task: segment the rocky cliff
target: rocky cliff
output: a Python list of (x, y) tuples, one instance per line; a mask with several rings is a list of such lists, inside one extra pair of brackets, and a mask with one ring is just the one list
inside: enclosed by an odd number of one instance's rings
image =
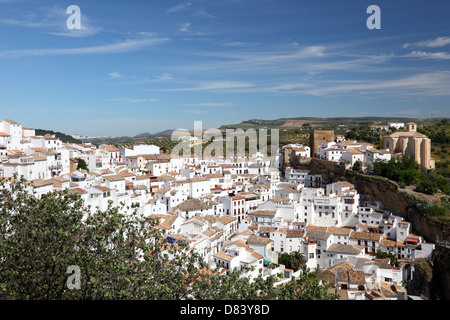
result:
[(391, 210), (394, 214), (402, 217), (406, 220), (411, 222), (413, 227), (414, 232), (424, 237), (427, 242), (439, 243), (450, 241), (450, 224), (438, 220), (432, 217), (425, 216), (416, 204), (417, 199), (420, 195), (411, 191), (408, 192), (399, 188), (397, 184), (385, 178), (361, 174), (351, 170), (346, 170), (344, 166), (338, 165), (333, 162), (313, 158), (309, 158), (295, 164), (296, 168), (309, 170), (313, 173), (322, 175), (325, 184), (344, 180), (353, 184), (359, 193), (363, 194), (372, 199), (383, 203), (387, 209)]

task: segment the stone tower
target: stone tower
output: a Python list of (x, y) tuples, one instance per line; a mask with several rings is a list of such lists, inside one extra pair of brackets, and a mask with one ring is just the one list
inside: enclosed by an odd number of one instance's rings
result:
[(332, 130), (314, 130), (310, 132), (310, 146), (311, 158), (315, 158), (316, 156), (317, 149), (320, 148), (323, 143), (329, 142), (333, 142), (334, 140), (334, 131)]

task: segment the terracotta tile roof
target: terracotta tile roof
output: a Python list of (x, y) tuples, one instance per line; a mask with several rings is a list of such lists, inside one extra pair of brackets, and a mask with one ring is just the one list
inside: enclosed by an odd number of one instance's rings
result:
[(266, 245), (271, 243), (272, 242), (269, 238), (265, 238), (258, 236), (254, 235), (250, 235), (247, 240), (247, 244), (259, 244)]
[(349, 283), (364, 284), (365, 284), (365, 276), (364, 271), (360, 270), (349, 270), (348, 273), (348, 279)]
[(190, 211), (203, 210), (212, 208), (213, 207), (208, 204), (204, 202), (203, 202), (196, 198), (192, 198), (194, 199), (188, 199), (185, 201), (176, 206), (175, 208), (180, 210), (183, 211)]
[(386, 238), (383, 238), (380, 242), (380, 246), (387, 247), (395, 247), (396, 245), (396, 241), (390, 240)]
[(383, 235), (379, 233), (360, 232), (353, 231), (350, 235), (350, 238), (362, 240), (381, 241)]
[(255, 210), (257, 211), (249, 212), (248, 215), (268, 216), (275, 216), (277, 211), (265, 210)]
[(364, 248), (359, 248), (355, 246), (351, 245), (343, 244), (331, 244), (327, 251), (330, 252), (334, 252), (350, 254), (360, 254), (363, 249)]
[(348, 148), (346, 151), (352, 154), (364, 154), (365, 150), (362, 150), (358, 148)]
[(228, 216), (229, 215), (225, 215), (223, 216), (218, 220), (225, 225), (235, 221), (238, 219), (236, 217)]
[(136, 175), (136, 180), (145, 180), (150, 179), (150, 176), (144, 175)]
[(343, 187), (350, 187), (354, 188), (354, 185), (346, 181), (339, 181), (335, 183)]
[(104, 175), (103, 177), (104, 179), (110, 181), (110, 182), (124, 180), (126, 179), (122, 176), (120, 175)]
[(234, 257), (227, 254), (226, 253), (225, 251), (221, 251), (217, 253), (212, 256), (218, 258), (219, 258), (219, 259), (227, 261), (231, 261)]
[(120, 150), (116, 147), (111, 145), (107, 145), (109, 146), (106, 146), (103, 148), (109, 152), (116, 152)]
[(390, 135), (388, 136), (392, 138), (409, 137), (414, 137), (423, 138), (427, 138), (427, 136), (418, 132), (408, 131), (410, 132), (397, 132)]
[(345, 271), (352, 270), (355, 266), (353, 264), (347, 261), (342, 262), (328, 269), (329, 270), (334, 274), (336, 270), (347, 270)]
[(36, 187), (40, 187), (49, 185), (53, 185), (53, 182), (48, 180), (42, 179), (35, 179), (37, 180), (32, 180), (27, 183), (30, 184), (30, 185), (36, 188)]
[(105, 186), (93, 186), (93, 188), (94, 188), (101, 191), (106, 192), (111, 190), (111, 189)]
[(327, 232), (329, 233), (336, 234), (349, 235), (352, 231), (352, 229), (351, 228), (341, 227), (335, 227), (331, 226), (327, 228)]
[(306, 229), (307, 232), (313, 232), (311, 231), (318, 232), (325, 232), (327, 231), (327, 227), (316, 226), (314, 225), (308, 224), (310, 225), (307, 225), (305, 229)]
[(269, 227), (261, 226), (260, 228), (259, 226), (258, 232), (261, 233), (267, 233), (274, 232), (278, 231), (278, 228), (274, 227)]

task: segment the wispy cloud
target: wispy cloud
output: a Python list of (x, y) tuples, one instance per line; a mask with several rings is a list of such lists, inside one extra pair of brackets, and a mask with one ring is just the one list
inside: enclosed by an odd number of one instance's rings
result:
[(225, 90), (230, 89), (243, 88), (252, 87), (253, 85), (252, 83), (237, 81), (217, 81), (213, 82), (204, 82), (192, 87), (181, 88), (165, 89), (157, 89), (155, 90), (162, 91), (194, 91)]
[(450, 44), (450, 37), (438, 37), (435, 39), (422, 41), (411, 43), (407, 43), (403, 45), (403, 49), (411, 46), (420, 47), (426, 47), (431, 48), (442, 47), (447, 45)]
[(449, 54), (445, 52), (438, 52), (432, 53), (434, 52), (417, 51), (413, 51), (410, 53), (403, 56), (406, 57), (416, 58), (429, 59), (433, 59), (446, 60), (450, 59), (450, 54)]
[(180, 28), (179, 27), (179, 31), (184, 32), (188, 32), (189, 30), (189, 28), (191, 24), (189, 23), (181, 23), (183, 24), (178, 24)]
[(186, 9), (192, 5), (192, 3), (188, 2), (186, 3), (181, 3), (170, 8), (165, 11), (168, 13), (174, 13), (186, 10)]
[(256, 50), (236, 45), (228, 50), (204, 51), (190, 52), (190, 54), (204, 57), (208, 59), (207, 63), (205, 62), (180, 66), (175, 67), (179, 70), (183, 70), (191, 72), (203, 72), (220, 71), (228, 73), (233, 73), (237, 72), (241, 74), (244, 72), (254, 71), (259, 73), (264, 72), (271, 72), (277, 74), (287, 72), (289, 73), (296, 72), (300, 69), (305, 70), (310, 69), (309, 65), (313, 63), (315, 59), (320, 59), (326, 56), (325, 50), (325, 46), (313, 46), (298, 48), (291, 48), (288, 50), (266, 50), (268, 49)]
[(168, 73), (164, 73), (160, 75), (156, 75), (156, 78), (159, 80), (163, 81), (172, 80), (174, 79), (172, 75)]
[(222, 46), (231, 47), (250, 47), (257, 46), (261, 44), (260, 42), (247, 42), (234, 41), (230, 42), (226, 42), (221, 44)]
[(14, 108), (8, 107), (0, 107), (0, 110), (4, 112), (15, 112), (38, 113), (54, 113), (56, 112), (61, 113), (84, 114), (93, 114), (108, 115), (113, 113), (111, 112), (102, 110), (98, 110), (91, 108), (89, 109), (81, 107), (79, 108), (59, 108), (47, 107), (41, 108), (43, 107), (37, 108), (15, 107)]
[(178, 112), (182, 113), (195, 114), (204, 114), (208, 112), (205, 110), (201, 110), (195, 109), (193, 110), (181, 110)]
[(58, 36), (73, 37), (83, 37), (95, 35), (100, 32), (103, 28), (93, 25), (89, 16), (83, 12), (81, 16), (81, 29), (68, 29), (66, 23), (69, 14), (66, 12), (66, 8), (58, 7), (55, 6), (51, 7), (40, 8), (40, 14), (32, 15), (28, 15), (21, 18), (12, 18), (0, 19), (0, 24), (2, 24), (19, 27), (35, 28), (45, 33)]
[(422, 111), (418, 109), (410, 109), (406, 110), (400, 110), (395, 113), (403, 115), (410, 115), (408, 116), (414, 115), (418, 115), (422, 113)]
[(60, 48), (38, 49), (34, 49), (12, 50), (0, 52), (0, 56), (8, 57), (9, 56), (38, 56), (61, 55), (75, 55), (98, 54), (105, 54), (131, 52), (144, 49), (144, 48), (170, 40), (167, 38), (142, 38), (140, 39), (127, 39), (123, 41), (115, 43), (95, 46), (72, 48)]
[(309, 88), (300, 92), (319, 96), (324, 95), (336, 95), (352, 93), (369, 94), (369, 93), (384, 94), (395, 94), (399, 96), (405, 95), (424, 96), (443, 96), (450, 95), (449, 86), (450, 88), (450, 72), (446, 71), (436, 72), (423, 73), (414, 75), (392, 80), (383, 80), (337, 81), (329, 83), (325, 82), (318, 82), (314, 83), (314, 88)]
[(111, 78), (116, 79), (126, 79), (127, 77), (121, 73), (119, 72), (111, 72), (108, 74)]
[(205, 107), (222, 107), (231, 106), (233, 105), (229, 102), (207, 102), (203, 103), (198, 103), (186, 104), (186, 106), (190, 106)]
[(116, 101), (125, 103), (130, 104), (140, 103), (149, 102), (155, 102), (160, 100), (158, 99), (140, 98), (114, 98), (110, 99), (107, 99), (107, 101)]

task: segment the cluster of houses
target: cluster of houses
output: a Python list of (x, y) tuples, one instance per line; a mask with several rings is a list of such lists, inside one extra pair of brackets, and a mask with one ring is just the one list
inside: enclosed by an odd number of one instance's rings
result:
[(365, 170), (373, 168), (374, 162), (378, 160), (384, 161), (388, 161), (392, 158), (397, 158), (403, 155), (412, 155), (421, 168), (426, 170), (435, 168), (435, 159), (431, 157), (431, 140), (425, 135), (417, 132), (417, 124), (412, 122), (407, 123), (390, 123), (386, 126), (371, 126), (373, 132), (379, 132), (394, 128), (396, 130), (405, 128), (405, 130), (392, 133), (381, 137), (380, 145), (379, 149), (375, 148), (372, 144), (360, 142), (353, 140), (346, 140), (344, 136), (336, 136), (333, 140), (327, 139), (313, 150), (311, 156), (345, 165), (348, 168), (353, 168), (356, 163), (360, 164), (361, 169)]
[(342, 139), (338, 142), (335, 141), (323, 143), (320, 148), (317, 149), (316, 156), (318, 158), (338, 163), (342, 163), (349, 167), (353, 167), (358, 162), (365, 167), (371, 167), (376, 160), (382, 160), (389, 161), (391, 158), (391, 152), (387, 149), (377, 149), (372, 144), (360, 142), (353, 140), (348, 140)]
[[(84, 201), (86, 211), (106, 210), (111, 203), (128, 215), (139, 215), (154, 220), (169, 242), (186, 244), (209, 264), (224, 273), (237, 269), (244, 275), (251, 277), (275, 275), (279, 277), (278, 285), (299, 274), (278, 263), (279, 254), (301, 252), (309, 270), (321, 270), (318, 277), (332, 283), (336, 292), (346, 299), (407, 299), (405, 284), (413, 277), (414, 260), (418, 258), (430, 258), (434, 246), (413, 233), (410, 223), (384, 209), (382, 203), (375, 202), (361, 194), (348, 182), (327, 183), (322, 177), (307, 170), (279, 169), (286, 146), (272, 162), (258, 153), (250, 157), (220, 158), (176, 157), (161, 153), (156, 145), (136, 145), (132, 148), (122, 148), (106, 145), (63, 143), (53, 135), (35, 136), (34, 131), (10, 120), (3, 120), (0, 124), (0, 175), (12, 181), (13, 176), (23, 176), (28, 182), (28, 188), (37, 196), (56, 190), (66, 190), (79, 194)], [(347, 142), (331, 144), (327, 149), (345, 150), (362, 148), (376, 157), (384, 154), (365, 144)], [(310, 157), (310, 148), (299, 145), (289, 145), (289, 153)], [(395, 266), (390, 264), (390, 259), (377, 259), (377, 250), (396, 257), (400, 263)], [(77, 167), (81, 158), (87, 164), (87, 170)]]

